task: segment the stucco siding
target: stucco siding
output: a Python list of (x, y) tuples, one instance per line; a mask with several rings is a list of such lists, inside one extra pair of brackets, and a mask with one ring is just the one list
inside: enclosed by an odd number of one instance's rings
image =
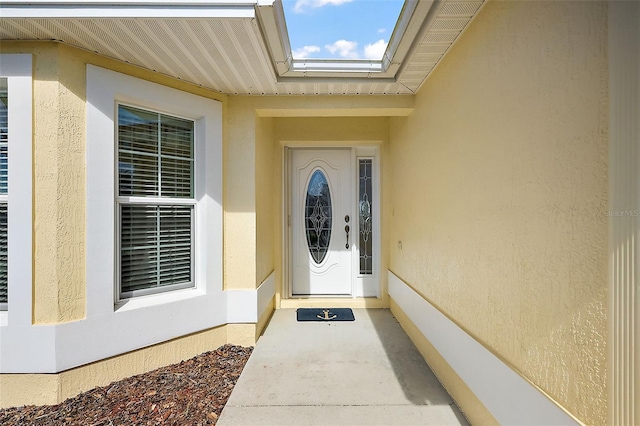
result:
[(225, 289), (254, 289), (258, 286), (256, 274), (256, 194), (255, 190), (256, 176), (255, 162), (256, 158), (256, 118), (250, 98), (234, 97), (229, 100), (224, 121), (225, 128), (224, 161), (224, 279)]
[(391, 187), (392, 207), (390, 253), (390, 269), (482, 343), (525, 376), (582, 421), (592, 424), (606, 424), (607, 153), (608, 141), (607, 3), (586, 2), (489, 2), (417, 94), (414, 113), (406, 118), (391, 118)]
[(33, 139), (34, 233), (36, 237), (33, 244), (34, 254), (38, 261), (34, 263), (33, 321), (40, 324), (65, 322), (81, 319), (85, 316), (84, 217), (85, 180), (84, 167), (85, 114), (84, 65), (72, 55), (73, 50), (59, 44), (45, 43), (36, 45), (32, 48), (20, 49), (12, 44), (3, 42), (2, 53), (34, 53), (33, 94)]
[(260, 285), (274, 270), (274, 252), (275, 240), (280, 237), (276, 233), (277, 223), (280, 218), (276, 213), (277, 206), (273, 199), (278, 199), (276, 188), (280, 185), (281, 169), (275, 161), (277, 153), (273, 136), (274, 118), (257, 118), (256, 123), (256, 161), (255, 165), (256, 211), (256, 286)]

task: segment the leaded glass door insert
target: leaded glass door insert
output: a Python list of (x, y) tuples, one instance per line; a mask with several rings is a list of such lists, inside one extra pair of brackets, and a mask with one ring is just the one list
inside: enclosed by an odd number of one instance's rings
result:
[(327, 180), (324, 174), (321, 170), (315, 170), (312, 175), (309, 183), (307, 189), (305, 208), (305, 219), (306, 235), (309, 252), (316, 264), (321, 264), (325, 257), (330, 244), (332, 219), (331, 196)]

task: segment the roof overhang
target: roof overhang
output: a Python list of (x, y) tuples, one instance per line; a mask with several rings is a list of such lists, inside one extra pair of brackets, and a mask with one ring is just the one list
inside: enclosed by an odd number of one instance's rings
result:
[(258, 95), (273, 94), (412, 94), (416, 91), (481, 8), (484, 0), (406, 0), (382, 60), (293, 59), (281, 0), (187, 0), (183, 1), (153, 0), (132, 0), (128, 1), (84, 0), (3, 0), (0, 4), (0, 40), (54, 40), (225, 93)]
[(96, 0), (89, 1), (83, 0), (33, 0), (29, 1), (19, 0), (3, 0), (0, 8), (2, 18), (82, 18), (86, 19), (97, 18), (228, 18), (254, 18), (256, 0), (215, 1), (207, 0), (173, 1), (165, 0), (142, 0), (120, 1)]

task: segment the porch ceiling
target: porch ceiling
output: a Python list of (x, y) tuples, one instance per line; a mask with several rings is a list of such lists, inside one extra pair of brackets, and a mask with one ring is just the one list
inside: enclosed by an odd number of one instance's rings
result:
[(4, 0), (0, 6), (0, 40), (55, 40), (227, 94), (267, 95), (386, 94), (412, 94), (417, 90), (482, 6), (484, 0), (460, 1), (407, 0), (383, 61), (300, 61), (292, 58), (280, 0), (192, 1), (187, 2), (151, 1), (110, 2), (106, 1), (30, 1)]

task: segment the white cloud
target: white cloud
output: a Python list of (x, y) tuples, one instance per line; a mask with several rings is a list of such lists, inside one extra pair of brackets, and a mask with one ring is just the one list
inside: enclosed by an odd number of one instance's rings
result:
[(376, 31), (380, 34), (381, 34), (386, 32), (386, 28), (380, 28)]
[(374, 43), (365, 45), (364, 50), (364, 57), (368, 59), (372, 59), (377, 60), (382, 59), (388, 43), (381, 39)]
[(353, 41), (348, 41), (343, 39), (335, 42), (329, 45), (325, 45), (325, 48), (332, 54), (338, 54), (341, 58), (352, 59), (357, 59), (359, 56), (357, 50), (358, 43)]
[(297, 0), (294, 6), (293, 11), (296, 13), (304, 13), (307, 8), (317, 8), (322, 7), (328, 5), (332, 5), (336, 6), (353, 1), (354, 0)]
[(318, 52), (321, 50), (319, 46), (310, 45), (312, 46), (305, 46), (301, 48), (293, 50), (292, 52), (293, 58), (298, 59), (303, 59), (308, 58), (310, 54)]

